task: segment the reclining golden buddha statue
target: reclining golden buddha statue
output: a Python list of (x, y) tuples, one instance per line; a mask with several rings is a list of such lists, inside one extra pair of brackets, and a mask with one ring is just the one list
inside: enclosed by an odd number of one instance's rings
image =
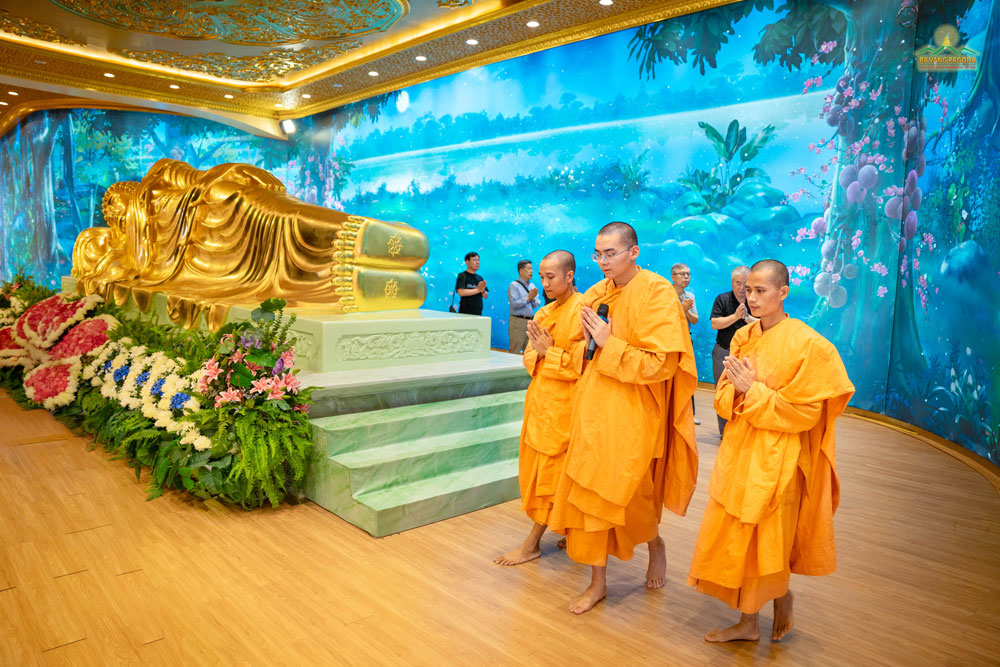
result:
[(267, 171), (245, 164), (223, 164), (202, 172), (181, 161), (163, 159), (155, 163), (141, 182), (117, 182), (104, 194), (103, 211), (107, 227), (88, 228), (79, 234), (74, 245), (72, 273), (82, 294), (97, 293), (123, 306), (131, 295), (142, 312), (148, 309), (153, 292), (165, 293), (170, 319), (189, 328), (197, 325), (202, 312), (210, 330), (221, 328), (230, 305), (251, 306), (272, 297), (285, 299), (289, 306), (323, 306), (337, 313), (417, 308), (423, 303), (427, 289), (419, 270), (429, 256), (427, 238), (409, 225), (360, 217), (303, 202), (288, 194), (281, 182)]

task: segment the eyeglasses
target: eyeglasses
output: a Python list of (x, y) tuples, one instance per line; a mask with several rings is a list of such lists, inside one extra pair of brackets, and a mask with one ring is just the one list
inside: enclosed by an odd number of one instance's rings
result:
[(591, 254), (592, 259), (596, 262), (609, 262), (616, 257), (630, 250), (634, 246), (630, 246), (619, 252), (611, 253), (600, 253), (596, 252)]

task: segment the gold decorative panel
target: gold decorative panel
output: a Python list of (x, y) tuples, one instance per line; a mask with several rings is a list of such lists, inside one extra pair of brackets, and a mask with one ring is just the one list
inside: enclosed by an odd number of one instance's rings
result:
[(57, 44), (81, 45), (84, 43), (62, 35), (53, 27), (30, 18), (14, 15), (4, 9), (0, 9), (0, 31), (23, 37), (45, 41)]
[(113, 53), (134, 60), (156, 64), (183, 70), (197, 72), (223, 78), (262, 83), (271, 82), (297, 70), (317, 65), (332, 59), (336, 56), (360, 47), (361, 43), (356, 40), (343, 40), (326, 46), (301, 49), (297, 51), (276, 48), (258, 56), (234, 56), (218, 52), (187, 55), (162, 50), (142, 51), (123, 49), (108, 49)]
[(297, 43), (309, 40), (333, 40), (364, 35), (386, 30), (406, 14), (408, 7), (403, 0), (168, 0), (137, 2), (115, 2), (108, 0), (49, 0), (55, 4), (86, 18), (125, 30), (157, 34), (180, 39), (216, 40), (229, 44), (266, 46)]
[(451, 9), (464, 7), (469, 6), (472, 2), (472, 0), (437, 0), (438, 6), (444, 8), (451, 8)]

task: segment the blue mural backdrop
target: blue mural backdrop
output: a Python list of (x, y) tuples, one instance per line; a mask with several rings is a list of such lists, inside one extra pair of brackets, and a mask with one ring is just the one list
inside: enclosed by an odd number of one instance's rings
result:
[[(999, 113), (1000, 1), (921, 2), (919, 16), (910, 0), (860, 3), (776, 3), (753, 0), (605, 36), (450, 76), (304, 119), (289, 142), (262, 139), (207, 121), (166, 115), (89, 110), (37, 112), (0, 140), (1, 270), (5, 276), (21, 265), (52, 285), (66, 272), (75, 235), (100, 221), (102, 191), (115, 180), (139, 179), (154, 161), (167, 155), (203, 168), (227, 161), (247, 162), (271, 170), (298, 196), (313, 203), (415, 225), (429, 235), (433, 251), (424, 271), (430, 289), (426, 307), (446, 310), (465, 252), (478, 251), (491, 292), (484, 314), (493, 318), (493, 346), (506, 349), (506, 286), (516, 275), (516, 263), (562, 247), (578, 256), (578, 284), (585, 287), (601, 276), (589, 258), (596, 230), (611, 219), (631, 222), (639, 232), (641, 265), (664, 274), (678, 260), (692, 267), (692, 286), (702, 320), (692, 331), (702, 381), (711, 381), (709, 311), (715, 295), (728, 290), (730, 269), (766, 257), (777, 257), (793, 269), (788, 311), (810, 323), (839, 347), (858, 390), (852, 405), (912, 422), (998, 461), (998, 372), (1000, 356), (993, 342), (1000, 319)], [(914, 67), (914, 49), (933, 43), (942, 24), (978, 57), (975, 71), (922, 73)]]

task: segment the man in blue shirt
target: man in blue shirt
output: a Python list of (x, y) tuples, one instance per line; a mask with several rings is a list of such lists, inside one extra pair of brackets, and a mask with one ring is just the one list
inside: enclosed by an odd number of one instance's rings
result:
[(517, 280), (511, 282), (508, 288), (509, 312), (509, 339), (510, 343), (509, 352), (522, 355), (527, 341), (527, 323), (533, 318), (534, 310), (540, 307), (541, 303), (538, 297), (539, 290), (530, 282), (533, 275), (533, 267), (530, 260), (523, 259), (518, 262), (517, 267), (519, 276)]

